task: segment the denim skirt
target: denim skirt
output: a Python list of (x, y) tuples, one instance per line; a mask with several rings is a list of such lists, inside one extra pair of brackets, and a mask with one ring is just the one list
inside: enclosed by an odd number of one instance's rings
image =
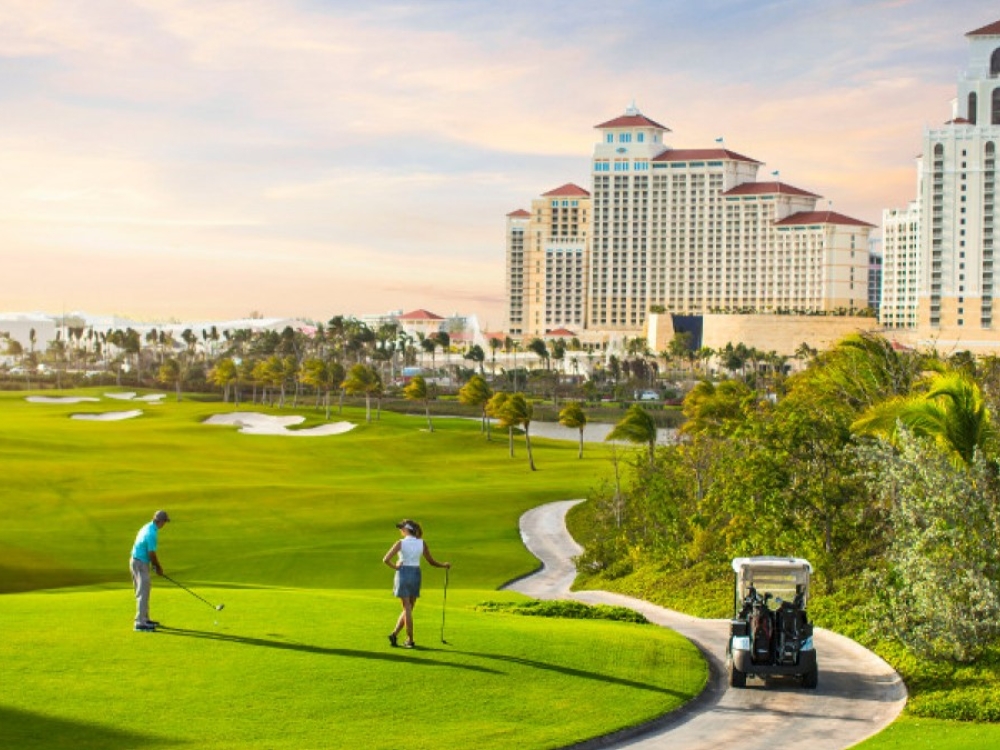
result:
[(393, 595), (402, 598), (414, 598), (419, 597), (421, 585), (421, 568), (418, 566), (403, 566), (396, 570), (394, 578)]

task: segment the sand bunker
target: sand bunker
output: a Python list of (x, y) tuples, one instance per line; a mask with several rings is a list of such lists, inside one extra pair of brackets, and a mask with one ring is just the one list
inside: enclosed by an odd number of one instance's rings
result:
[(104, 396), (111, 399), (132, 401), (131, 400), (146, 402), (154, 402), (159, 401), (165, 398), (166, 394), (150, 394), (139, 397), (138, 398), (136, 392), (122, 392), (118, 393), (105, 393)]
[(353, 429), (354, 424), (347, 422), (341, 422), (326, 424), (311, 428), (292, 431), (289, 427), (305, 422), (305, 418), (300, 416), (287, 416), (283, 417), (251, 412), (236, 412), (238, 413), (217, 414), (205, 420), (205, 424), (236, 426), (241, 427), (240, 432), (246, 434), (312, 437), (341, 434)]
[(70, 415), (70, 418), (79, 420), (92, 421), (119, 421), (134, 418), (143, 414), (142, 410), (133, 410), (129, 411), (114, 412), (98, 413), (83, 413)]
[(25, 399), (31, 403), (62, 404), (72, 404), (84, 402), (99, 402), (99, 398), (89, 397), (68, 397), (30, 396)]

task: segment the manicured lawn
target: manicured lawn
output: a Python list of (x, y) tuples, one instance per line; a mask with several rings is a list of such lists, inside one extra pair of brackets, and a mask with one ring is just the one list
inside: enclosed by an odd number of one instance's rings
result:
[(865, 742), (855, 746), (855, 750), (982, 750), (1000, 747), (1000, 726), (992, 724), (978, 724), (974, 723), (915, 718), (904, 715), (886, 730)]
[[(104, 399), (98, 404), (28, 404), (21, 392), (0, 396), (0, 453), (4, 458), (0, 537), (0, 723), (0, 747), (37, 748), (298, 748), (313, 747), (418, 748), (554, 748), (650, 719), (695, 696), (706, 680), (706, 667), (691, 644), (657, 627), (614, 622), (525, 617), (476, 611), (478, 601), (522, 598), (496, 592), (498, 585), (535, 567), (519, 538), (517, 520), (522, 511), (548, 501), (585, 496), (609, 466), (599, 445), (577, 460), (575, 443), (535, 442), (536, 472), (530, 472), (520, 439), (515, 460), (508, 458), (505, 435), (487, 443), (474, 420), (435, 420), (435, 433), (424, 432), (424, 419), (384, 413), (380, 422), (367, 426), (358, 410), (340, 416), (360, 424), (351, 433), (319, 438), (242, 435), (235, 428), (202, 425), (202, 419), (234, 407), (184, 401), (141, 406)], [(390, 649), (385, 637), (399, 612), (381, 556), (398, 535), (392, 524), (406, 515), (422, 521), (436, 558), (453, 561), (442, 644), (443, 571), (425, 568), (425, 595), (417, 609), (417, 650)], [(131, 632), (133, 608), (126, 561), (134, 532), (161, 506), (175, 519), (161, 532), (161, 554), (167, 573), (225, 609), (219, 613), (163, 579), (155, 578), (151, 612), (168, 627), (153, 634)], [(143, 408), (141, 418), (114, 423), (69, 420), (71, 413)]]

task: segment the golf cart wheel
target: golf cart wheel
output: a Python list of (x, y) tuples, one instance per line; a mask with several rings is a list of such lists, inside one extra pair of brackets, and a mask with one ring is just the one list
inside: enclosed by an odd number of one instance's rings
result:
[(818, 667), (814, 666), (811, 670), (805, 673), (802, 677), (802, 683), (804, 688), (811, 689), (816, 689), (818, 685)]
[(738, 688), (745, 688), (747, 677), (746, 673), (738, 669), (732, 661), (729, 663), (729, 683), (731, 687)]

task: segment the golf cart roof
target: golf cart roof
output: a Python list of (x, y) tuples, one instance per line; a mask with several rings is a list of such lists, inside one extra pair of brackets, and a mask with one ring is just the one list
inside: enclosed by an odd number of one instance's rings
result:
[(808, 560), (800, 558), (769, 556), (758, 556), (754, 557), (744, 557), (734, 558), (732, 562), (732, 569), (739, 574), (745, 567), (796, 570), (803, 570), (812, 573), (812, 567)]

